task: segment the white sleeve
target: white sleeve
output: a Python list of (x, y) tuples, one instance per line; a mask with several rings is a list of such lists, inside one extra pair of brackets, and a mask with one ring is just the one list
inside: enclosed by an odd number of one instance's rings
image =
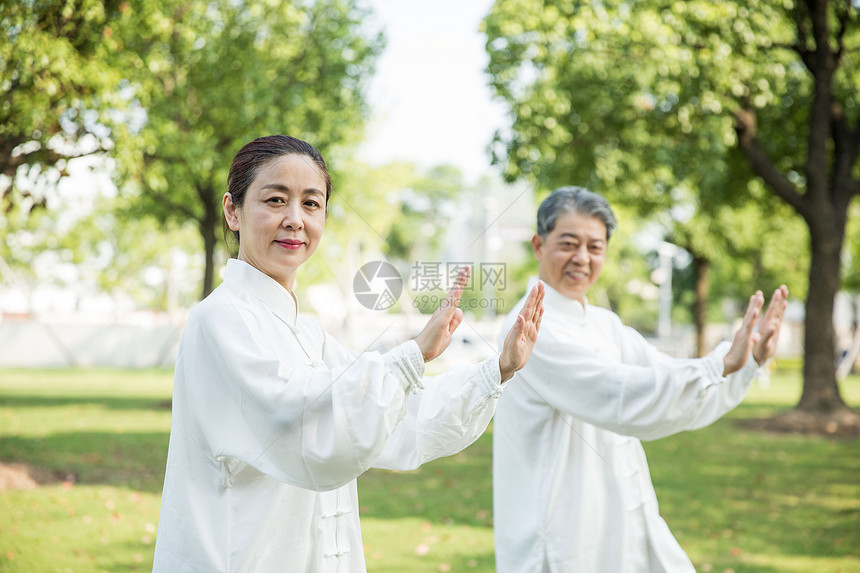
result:
[(178, 368), (186, 386), (188, 405), (197, 428), (195, 439), (211, 450), (214, 459), (234, 471), (247, 464), (285, 483), (312, 490), (330, 490), (344, 485), (371, 467), (382, 452), (391, 434), (405, 414), (407, 392), (421, 382), (424, 364), (416, 343), (406, 343), (384, 354), (373, 352), (361, 354), (329, 371), (321, 371), (309, 366), (286, 363), (254, 341), (252, 329), (233, 307), (205, 314), (187, 324)]
[(441, 457), (453, 455), (473, 443), (486, 429), (494, 413), (498, 397), (502, 394), (501, 377), (497, 358), (492, 358), (476, 365), (457, 367), (442, 375), (426, 378), (422, 392), (408, 396), (407, 416), (393, 433), (381, 456), (375, 463), (375, 467), (402, 471), (415, 469), (427, 462)]
[(539, 338), (528, 364), (509, 383), (527, 385), (538, 397), (560, 413), (572, 415), (591, 424), (611, 431), (645, 440), (655, 439), (709, 424), (736, 406), (745, 396), (756, 370), (754, 361), (732, 376), (722, 377), (723, 357), (728, 348), (721, 347), (709, 356), (699, 359), (674, 359), (658, 352), (630, 329), (626, 329), (621, 353), (626, 363), (614, 362), (589, 350), (561, 340), (544, 331)]

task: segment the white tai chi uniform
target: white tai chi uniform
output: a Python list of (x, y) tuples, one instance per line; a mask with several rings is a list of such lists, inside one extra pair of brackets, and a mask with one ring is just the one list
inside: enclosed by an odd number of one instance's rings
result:
[(501, 389), (497, 358), (423, 380), (424, 363), (418, 345), (412, 340), (383, 354), (372, 352), (358, 354), (339, 344), (313, 319), (298, 313), (296, 301), (280, 284), (247, 263), (233, 259), (228, 262), (224, 282), (191, 312), (184, 332), (175, 372), (172, 423), (162, 505), (155, 550), (154, 571), (160, 573), (364, 572), (365, 568), (355, 478), (371, 467), (407, 470), (439, 457), (454, 454), (473, 442), (487, 427)]
[[(674, 359), (658, 351), (610, 311), (568, 298), (546, 285), (543, 320), (536, 345), (528, 364), (515, 376), (498, 405), (494, 423), (494, 519), (497, 573), (637, 573), (648, 572), (687, 573), (695, 570), (661, 517), (641, 441), (709, 425), (741, 402), (760, 369), (752, 358), (740, 371), (723, 378), (723, 359), (730, 345), (724, 342), (709, 356), (699, 359)], [(510, 327), (523, 301), (508, 316), (503, 331)]]

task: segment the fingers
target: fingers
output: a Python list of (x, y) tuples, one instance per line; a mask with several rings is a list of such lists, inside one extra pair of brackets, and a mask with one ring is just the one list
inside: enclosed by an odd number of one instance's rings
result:
[(762, 291), (756, 291), (756, 293), (750, 297), (750, 299), (747, 310), (745, 315), (745, 319), (753, 316), (757, 317), (759, 315), (764, 303), (764, 299)]
[(784, 285), (776, 289), (765, 313), (761, 321), (759, 328), (760, 338), (756, 341), (753, 353), (754, 357), (759, 364), (762, 364), (775, 354), (781, 327), (787, 305), (788, 288)]
[(448, 292), (440, 305), (439, 310), (451, 314), (458, 307), (470, 273), (470, 267), (464, 266), (459, 272), (454, 284)]
[(539, 319), (543, 309), (542, 304), (545, 293), (545, 288), (543, 282), (539, 281), (531, 290), (519, 314), (521, 316), (527, 321), (534, 322), (537, 317)]
[(776, 289), (763, 319), (766, 322), (772, 322), (781, 323), (787, 306), (787, 300), (788, 290), (785, 285), (782, 285)]
[(755, 328), (758, 319), (761, 313), (764, 301), (763, 295), (761, 291), (758, 291), (751, 296), (740, 327), (739, 331), (743, 331), (751, 334)]
[(512, 327), (509, 332), (509, 336), (515, 338), (519, 338), (524, 334), (526, 325), (526, 321), (522, 314), (518, 314)]
[(459, 326), (462, 322), (464, 317), (463, 310), (456, 308), (449, 324), (449, 335), (453, 333)]
[(776, 289), (759, 326), (759, 330), (762, 334), (762, 341), (765, 342), (773, 336), (778, 335), (780, 326), (784, 317), (785, 311), (787, 307), (787, 297), (788, 291), (784, 284)]

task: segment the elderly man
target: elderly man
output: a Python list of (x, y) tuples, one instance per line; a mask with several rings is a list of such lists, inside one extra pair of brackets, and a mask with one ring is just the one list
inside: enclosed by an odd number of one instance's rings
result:
[[(694, 568), (661, 517), (641, 442), (709, 425), (741, 402), (752, 382), (775, 351), (788, 293), (785, 285), (776, 290), (764, 316), (759, 320), (764, 301), (761, 291), (751, 297), (741, 325), (732, 342), (723, 342), (709, 356), (698, 359), (675, 359), (659, 352), (609, 310), (590, 305), (585, 295), (599, 278), (616, 219), (605, 198), (582, 188), (566, 187), (554, 191), (540, 205), (532, 247), (539, 264), (539, 279), (546, 284), (543, 325), (530, 361), (498, 404), (494, 425), (494, 517), (497, 572), (502, 573), (583, 573), (694, 572)], [(514, 308), (501, 332), (506, 333), (518, 313)]]

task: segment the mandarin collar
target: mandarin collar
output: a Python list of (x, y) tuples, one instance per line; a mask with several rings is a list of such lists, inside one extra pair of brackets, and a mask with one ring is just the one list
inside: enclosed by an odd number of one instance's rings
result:
[(298, 307), (298, 302), (296, 297), (278, 282), (247, 262), (232, 258), (227, 261), (224, 278), (224, 283), (237, 290), (256, 296), (269, 306), (288, 324), (295, 326), (297, 321)]
[[(583, 297), (583, 302), (567, 297), (550, 286), (544, 281), (545, 294), (543, 305), (553, 312), (559, 312), (569, 320), (571, 320), (578, 324), (584, 324), (586, 321), (588, 305), (587, 297)], [(528, 292), (536, 285), (539, 279), (538, 277), (530, 277), (528, 285)]]

